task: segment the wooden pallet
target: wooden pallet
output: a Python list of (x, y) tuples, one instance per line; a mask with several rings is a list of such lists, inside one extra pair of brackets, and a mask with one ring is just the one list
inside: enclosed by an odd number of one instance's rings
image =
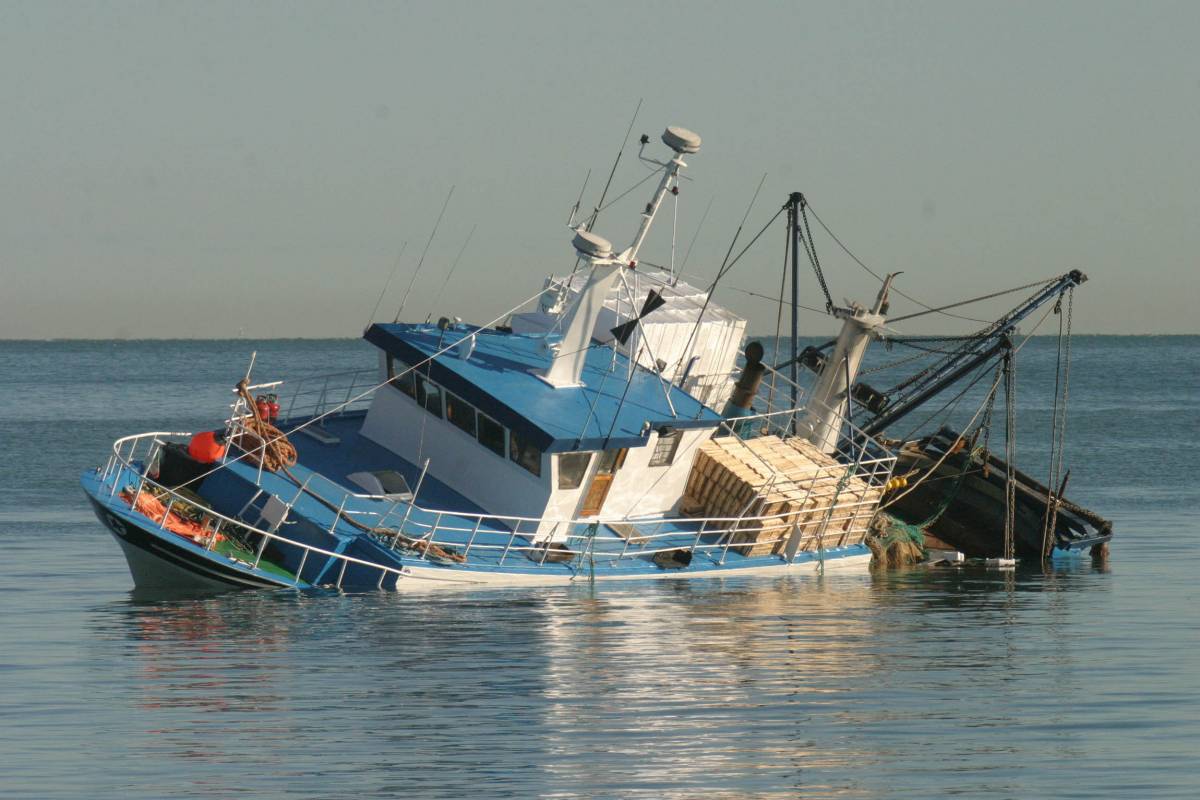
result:
[(750, 557), (779, 552), (793, 531), (798, 528), (804, 550), (861, 542), (882, 492), (854, 476), (846, 477), (849, 468), (819, 450), (807, 440), (769, 436), (746, 440), (730, 436), (710, 440), (699, 448), (686, 484), (683, 510), (696, 516), (740, 519), (736, 531), (729, 535), (730, 549)]

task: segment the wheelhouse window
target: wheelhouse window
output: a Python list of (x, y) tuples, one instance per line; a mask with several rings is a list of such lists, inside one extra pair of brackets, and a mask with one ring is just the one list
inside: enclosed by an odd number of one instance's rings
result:
[(476, 409), (472, 406), (451, 393), (445, 392), (445, 403), (446, 419), (470, 436), (475, 437), (477, 432)]
[(479, 443), (502, 458), (507, 457), (506, 444), (506, 432), (504, 427), (482, 413), (478, 413), (477, 422), (477, 436)]
[(510, 456), (512, 460), (534, 475), (540, 477), (541, 471), (541, 450), (534, 445), (526, 441), (514, 431), (510, 433)]
[(410, 397), (416, 399), (416, 385), (414, 373), (403, 361), (397, 361), (390, 353), (387, 357), (387, 376), (392, 386)]
[[(393, 386), (410, 397), (428, 412), (445, 419), (467, 434), (476, 438), (481, 445), (502, 458), (510, 458), (538, 477), (541, 473), (541, 452), (537, 447), (523, 441), (503, 426), (463, 399), (453, 394), (398, 359), (388, 355), (386, 365), (388, 376)], [(580, 470), (587, 470), (586, 458)]]
[(559, 489), (575, 489), (580, 487), (591, 460), (592, 453), (588, 452), (570, 452), (557, 455), (558, 469), (558, 476), (557, 485)]
[(664, 435), (660, 434), (657, 440), (649, 463), (650, 467), (668, 466), (672, 464), (679, 446), (682, 435), (682, 430), (674, 430)]
[(439, 417), (443, 416), (442, 402), (443, 392), (440, 386), (425, 378), (418, 376), (416, 384), (417, 391), (415, 399), (428, 411)]

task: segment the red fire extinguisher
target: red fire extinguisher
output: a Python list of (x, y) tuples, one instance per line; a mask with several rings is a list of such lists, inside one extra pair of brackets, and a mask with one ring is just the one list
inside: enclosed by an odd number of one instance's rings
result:
[(280, 411), (280, 406), (277, 394), (269, 394), (268, 398), (269, 418), (271, 423), (275, 423), (278, 419)]
[(258, 395), (255, 399), (256, 408), (259, 419), (265, 422), (270, 422), (270, 408), (269, 401), (266, 395)]

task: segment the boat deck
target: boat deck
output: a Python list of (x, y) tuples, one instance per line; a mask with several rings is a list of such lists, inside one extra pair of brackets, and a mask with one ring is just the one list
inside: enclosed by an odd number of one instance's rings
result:
[[(419, 506), (354, 496), (364, 491), (347, 477), (358, 471), (395, 470), (414, 488), (420, 476), (420, 468), (360, 435), (361, 413), (324, 421), (324, 431), (337, 442), (326, 443), (300, 433), (290, 437), (298, 452), (298, 462), (290, 473), (327, 501), (323, 503), (300, 491), (288, 477), (265, 472), (261, 475), (261, 488), (292, 506), (291, 517), (300, 516), (347, 539), (363, 534), (362, 529), (341, 518), (329, 505), (369, 527), (385, 527), (418, 539), (436, 525), (436, 541), (467, 552), (468, 562), (448, 569), (576, 574), (580, 563), (536, 563), (527, 556), (533, 540), (520, 532), (514, 538), (511, 521), (485, 516), (485, 511), (429, 474), (420, 485)], [(689, 549), (699, 541), (701, 547), (717, 545), (716, 536), (699, 536), (701, 521), (678, 520), (666, 521), (650, 520), (618, 525), (574, 523), (570, 534), (583, 537), (594, 527), (587, 568), (606, 573), (634, 573), (662, 571), (653, 560), (655, 552), (672, 549)], [(779, 555), (744, 556), (735, 548), (719, 548), (697, 551), (687, 571), (780, 563)], [(245, 460), (229, 464), (229, 472), (250, 484), (259, 479), (257, 468)], [(585, 549), (578, 538), (571, 548)], [(425, 566), (430, 562), (417, 558)]]

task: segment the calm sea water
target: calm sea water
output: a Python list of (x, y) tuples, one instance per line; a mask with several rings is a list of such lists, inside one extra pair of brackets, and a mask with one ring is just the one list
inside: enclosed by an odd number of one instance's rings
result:
[[(1101, 568), (1086, 560), (1006, 574), (974, 569), (907, 569), (857, 576), (728, 580), (401, 595), (235, 593), (204, 598), (135, 595), (120, 551), (89, 513), (76, 481), (79, 471), (103, 461), (115, 436), (145, 430), (188, 430), (214, 424), (255, 346), (260, 378), (374, 364), (367, 346), (349, 341), (0, 343), (0, 796), (5, 798), (412, 797), (880, 798), (1193, 797), (1200, 795), (1200, 536), (1196, 446), (1200, 413), (1200, 338), (1078, 337), (1071, 380), (1070, 495), (1117, 523), (1112, 559)], [(1055, 340), (1034, 340), (1021, 357), (1020, 465), (1044, 474)]]

